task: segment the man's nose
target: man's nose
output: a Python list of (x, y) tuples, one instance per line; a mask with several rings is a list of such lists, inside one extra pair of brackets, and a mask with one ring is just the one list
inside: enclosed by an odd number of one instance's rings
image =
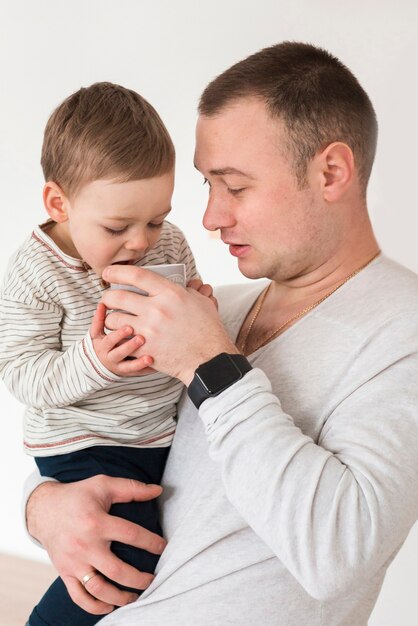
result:
[(206, 210), (203, 217), (203, 224), (206, 229), (212, 231), (224, 228), (229, 228), (235, 225), (236, 221), (232, 210), (227, 199), (217, 197), (213, 193), (208, 202)]

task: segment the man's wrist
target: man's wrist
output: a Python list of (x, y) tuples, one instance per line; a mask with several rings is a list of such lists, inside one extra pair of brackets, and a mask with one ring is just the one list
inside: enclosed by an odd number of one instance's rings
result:
[(233, 353), (227, 353), (223, 352), (213, 357), (207, 361), (199, 365), (195, 371), (193, 378), (188, 387), (188, 395), (197, 408), (206, 400), (218, 395), (242, 378), (248, 372), (253, 368), (247, 359), (237, 351)]
[(27, 500), (25, 510), (25, 519), (27, 532), (35, 541), (42, 545), (42, 542), (40, 538), (40, 530), (42, 525), (37, 524), (37, 520), (43, 516), (38, 514), (38, 505), (42, 503), (44, 496), (50, 492), (50, 490), (55, 488), (59, 483), (52, 479), (48, 479), (45, 481), (38, 485), (30, 494)]
[(217, 347), (211, 346), (198, 354), (186, 369), (182, 371), (178, 378), (188, 387), (192, 381), (199, 366), (207, 362), (222, 353), (235, 354), (241, 354), (237, 348), (233, 343)]

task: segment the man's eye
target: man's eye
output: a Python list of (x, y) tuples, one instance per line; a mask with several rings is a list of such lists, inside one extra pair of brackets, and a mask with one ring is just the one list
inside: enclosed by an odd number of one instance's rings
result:
[(108, 227), (104, 227), (105, 231), (114, 236), (120, 235), (122, 233), (126, 231), (128, 227), (126, 225), (124, 228), (117, 230), (119, 229), (113, 229)]
[(240, 188), (236, 189), (232, 188), (228, 188), (228, 193), (230, 193), (232, 195), (236, 196), (243, 192), (246, 189), (244, 188)]
[(208, 185), (210, 189), (211, 185), (207, 178), (204, 178), (203, 185), (208, 184)]
[(161, 223), (150, 223), (147, 225), (151, 228), (157, 229), (162, 227), (163, 223), (164, 222), (159, 222)]

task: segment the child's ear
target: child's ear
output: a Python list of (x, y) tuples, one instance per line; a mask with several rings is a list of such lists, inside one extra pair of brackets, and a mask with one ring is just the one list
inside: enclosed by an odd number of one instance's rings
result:
[(43, 200), (45, 208), (49, 216), (54, 222), (61, 223), (68, 221), (68, 214), (69, 200), (59, 185), (51, 181), (45, 183), (43, 191)]

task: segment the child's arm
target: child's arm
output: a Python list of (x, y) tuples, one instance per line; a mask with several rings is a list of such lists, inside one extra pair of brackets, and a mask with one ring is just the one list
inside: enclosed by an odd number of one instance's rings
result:
[(0, 375), (11, 393), (21, 402), (36, 409), (40, 409), (71, 405), (84, 399), (93, 393), (121, 380), (136, 368), (136, 372), (150, 364), (148, 356), (142, 365), (139, 359), (124, 362), (125, 354), (138, 348), (136, 342), (132, 345), (123, 344), (122, 349), (116, 346), (130, 333), (125, 330), (106, 336), (105, 348), (110, 355), (114, 349), (112, 371), (103, 364), (94, 349), (92, 336), (89, 331), (81, 341), (77, 341), (64, 352), (61, 347), (61, 322), (64, 311), (55, 303), (41, 300), (33, 293), (26, 297), (24, 302), (14, 299), (12, 293), (5, 291), (0, 299)]

